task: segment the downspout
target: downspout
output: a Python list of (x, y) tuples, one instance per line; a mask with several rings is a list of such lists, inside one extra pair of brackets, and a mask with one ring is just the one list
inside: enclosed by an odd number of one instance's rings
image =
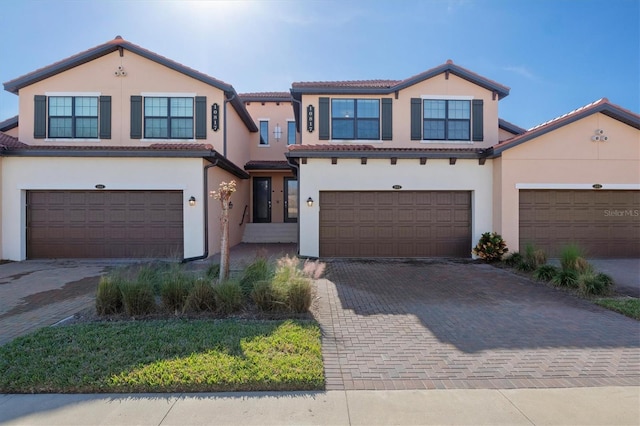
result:
[(223, 106), (223, 155), (226, 159), (227, 155), (227, 103), (231, 101), (235, 98), (236, 94), (234, 92), (231, 97), (227, 99), (225, 93), (225, 98)]
[(204, 221), (204, 253), (200, 256), (192, 257), (188, 258), (184, 258), (181, 263), (185, 263), (198, 260), (203, 260), (208, 258), (209, 254), (208, 231), (209, 231), (208, 220), (208, 169), (218, 166), (219, 159), (215, 159), (213, 163), (205, 166), (203, 170), (204, 177), (203, 178)]
[(297, 202), (298, 207), (297, 234), (297, 255), (300, 256), (300, 222), (301, 216), (300, 212), (301, 212), (300, 196), (301, 190), (300, 192), (299, 165), (292, 162), (290, 157), (287, 157), (287, 162), (289, 166), (295, 169), (295, 175), (298, 181)]

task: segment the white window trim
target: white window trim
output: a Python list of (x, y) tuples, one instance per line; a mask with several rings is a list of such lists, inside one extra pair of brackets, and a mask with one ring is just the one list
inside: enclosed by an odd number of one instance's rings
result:
[[(141, 92), (140, 94), (143, 98), (143, 121), (144, 119), (144, 97), (159, 97), (176, 98), (180, 97), (189, 98), (193, 98), (194, 102), (194, 116), (193, 114), (194, 126), (195, 126), (195, 98), (197, 95), (196, 93), (176, 92)], [(177, 143), (194, 142), (196, 141), (195, 136), (195, 128), (194, 129), (194, 138), (188, 139), (169, 139), (147, 138), (141, 138), (140, 140), (144, 142), (151, 142), (168, 143), (173, 142)]]
[[(48, 104), (48, 97), (95, 97), (100, 98), (102, 92), (45, 92), (45, 97), (46, 95)], [(58, 142), (65, 143), (69, 142), (78, 143), (97, 143), (101, 142), (98, 130), (98, 138), (51, 138), (47, 137), (43, 140), (46, 142)], [(49, 112), (48, 105), (46, 114), (47, 118), (47, 136), (49, 132)], [(98, 125), (100, 121), (100, 110), (99, 105), (98, 106)], [(100, 99), (98, 99), (98, 104), (100, 104)]]
[[(610, 184), (593, 182), (593, 184), (563, 183), (518, 183), (515, 185), (516, 189), (556, 189), (561, 190), (565, 189), (592, 190), (640, 190), (640, 184)], [(592, 185), (602, 185), (602, 188), (595, 189)]]
[[(471, 129), (470, 130), (470, 140), (421, 140), (420, 143), (427, 144), (456, 144), (473, 145), (474, 141), (472, 140), (471, 133), (473, 129), (472, 105), (470, 103), (470, 114), (469, 121)], [(451, 95), (421, 95), (422, 101), (427, 100), (466, 100), (471, 101), (478, 98), (471, 96)], [(422, 118), (424, 122), (424, 115)]]
[[(272, 121), (268, 118), (259, 118), (257, 119), (258, 123), (258, 129), (260, 126), (260, 122), (265, 121), (269, 123), (269, 132), (271, 128), (271, 127), (269, 122)], [(262, 144), (260, 143), (260, 139), (258, 139), (258, 147), (263, 148), (267, 148), (271, 146), (270, 143), (271, 137), (270, 139), (270, 136), (267, 144)], [(260, 128), (258, 132), (259, 134), (260, 132)]]

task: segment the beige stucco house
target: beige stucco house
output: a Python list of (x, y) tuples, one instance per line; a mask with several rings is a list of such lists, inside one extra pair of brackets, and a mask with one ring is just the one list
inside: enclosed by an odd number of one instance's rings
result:
[(238, 183), (231, 212), (231, 242), (297, 242), (301, 257), (382, 257), (471, 256), (471, 249), (484, 231), (500, 231), (513, 252), (530, 243), (554, 253), (564, 244), (577, 241), (593, 257), (640, 257), (640, 116), (602, 99), (528, 131), (499, 118), (499, 101), (509, 95), (510, 88), (449, 62), (403, 80), (295, 82), (289, 92), (237, 93), (233, 86), (118, 38), (3, 84), (6, 90), (19, 95), (19, 115), (0, 122), (0, 258), (11, 259), (75, 257), (173, 257), (183, 259), (205, 258), (219, 251), (219, 202), (211, 196), (221, 182), (233, 179)]

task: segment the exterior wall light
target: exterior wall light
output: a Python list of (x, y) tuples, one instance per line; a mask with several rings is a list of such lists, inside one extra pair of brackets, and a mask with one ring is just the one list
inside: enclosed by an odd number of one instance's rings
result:
[(228, 206), (229, 210), (233, 209), (233, 202), (230, 201)]
[(191, 196), (188, 201), (189, 205), (193, 207), (194, 205), (195, 207), (196, 202), (196, 198), (193, 196)]
[(278, 142), (279, 142), (282, 136), (282, 129), (280, 125), (278, 124), (277, 123), (274, 129), (274, 137), (277, 143)]
[(314, 201), (310, 196), (306, 201), (308, 207), (312, 207), (314, 202)]

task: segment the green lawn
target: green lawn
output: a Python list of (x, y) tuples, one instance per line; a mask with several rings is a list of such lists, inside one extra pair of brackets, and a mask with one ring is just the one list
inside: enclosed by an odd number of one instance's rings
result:
[(239, 391), (244, 390), (323, 390), (324, 384), (320, 331), (316, 323), (307, 321), (176, 320), (110, 323), (94, 323), (42, 329), (32, 334), (19, 338), (0, 348), (0, 393), (24, 393), (167, 392)]
[(635, 319), (640, 320), (640, 299), (636, 298), (629, 297), (627, 298), (605, 298), (596, 300), (595, 303), (611, 310), (618, 312), (627, 316)]

